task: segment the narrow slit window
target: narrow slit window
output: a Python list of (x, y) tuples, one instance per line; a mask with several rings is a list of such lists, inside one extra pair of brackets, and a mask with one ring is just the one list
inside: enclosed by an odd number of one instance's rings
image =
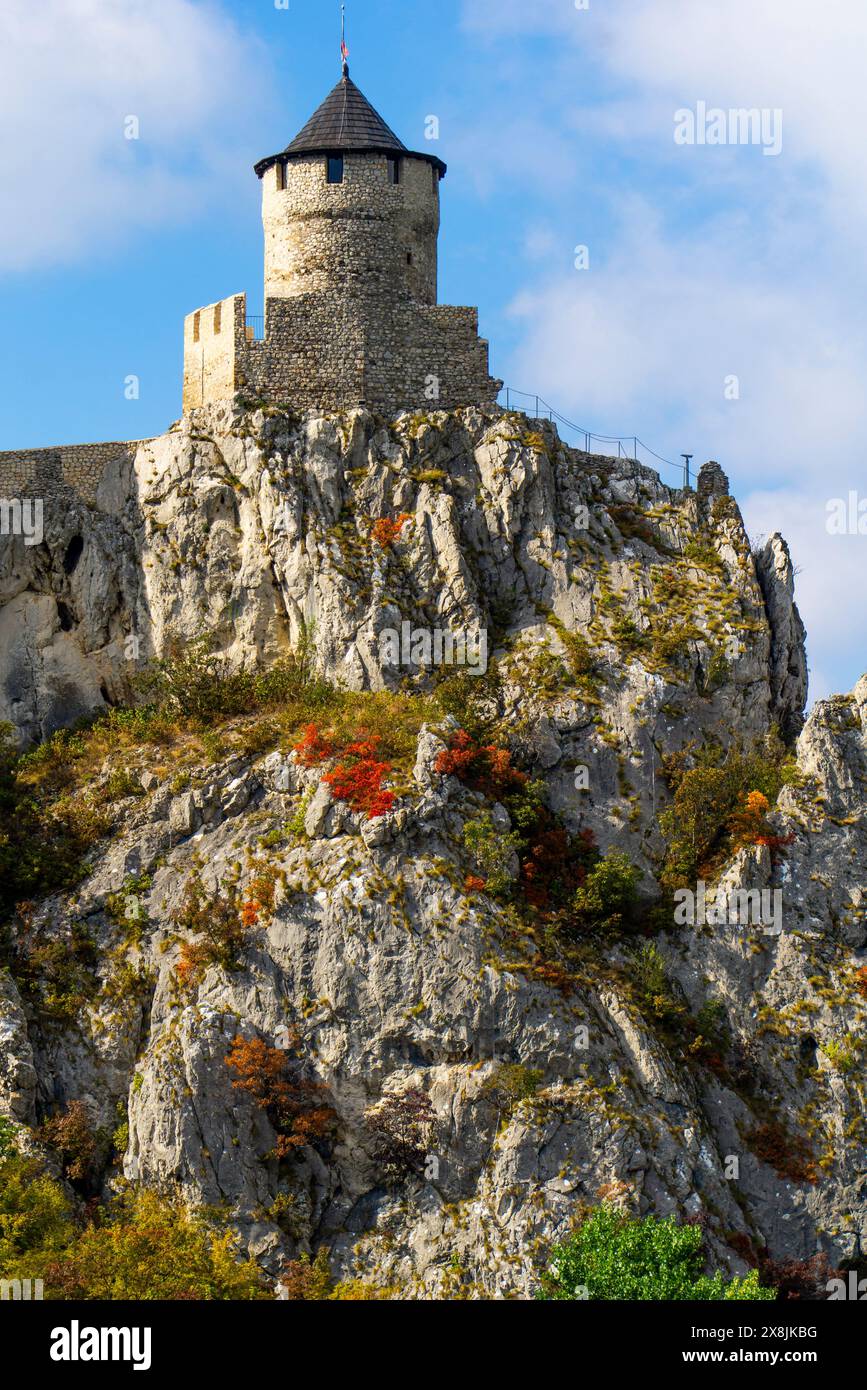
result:
[(281, 160), (276, 163), (276, 185), (277, 191), (284, 191), (286, 187), (286, 163)]
[(213, 331), (216, 336), (221, 333), (222, 310), (222, 305), (221, 303), (215, 306), (214, 312)]
[(193, 329), (193, 341), (197, 344), (200, 340), (200, 312), (196, 312), (194, 316)]
[(341, 184), (344, 180), (344, 160), (342, 156), (329, 156), (327, 162), (327, 182), (330, 184)]
[(413, 266), (413, 254), (411, 251), (407, 251), (406, 256), (406, 262), (408, 266)]
[(401, 181), (401, 163), (399, 158), (390, 158), (387, 160), (388, 172), (388, 183), (395, 185), (399, 185)]

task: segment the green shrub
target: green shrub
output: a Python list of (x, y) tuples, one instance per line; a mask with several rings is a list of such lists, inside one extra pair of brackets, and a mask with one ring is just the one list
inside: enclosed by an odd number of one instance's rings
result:
[(4, 1160), (17, 1153), (17, 1143), (19, 1128), (15, 1123), (4, 1116), (0, 1116), (0, 1161)]
[(726, 569), (724, 563), (714, 544), (712, 537), (707, 533), (700, 533), (689, 540), (683, 550), (683, 557), (698, 567), (712, 572), (725, 579)]
[(236, 1236), (220, 1228), (216, 1218), (205, 1211), (190, 1211), (179, 1197), (165, 1197), (145, 1189), (130, 1189), (112, 1201), (101, 1214), (100, 1224), (89, 1226), (46, 1271), (48, 1296), (77, 1300), (256, 1300), (270, 1297), (259, 1270), (252, 1260), (238, 1261)]
[(500, 715), (502, 696), (502, 681), (496, 662), (491, 662), (484, 675), (475, 675), (465, 668), (457, 669), (440, 681), (435, 692), (436, 703), (443, 715), (451, 715), (476, 743), (484, 744), (494, 739)]
[(38, 1159), (11, 1154), (0, 1161), (0, 1279), (44, 1278), (47, 1263), (67, 1249), (75, 1233), (70, 1204), (60, 1184), (46, 1175)]
[(514, 852), (522, 845), (521, 837), (516, 832), (506, 833), (496, 827), (489, 812), (484, 812), (477, 817), (465, 823), (463, 833), (464, 844), (478, 870), (485, 878), (488, 891), (493, 894), (504, 894), (512, 889), (513, 881), (509, 868)]
[(72, 887), (84, 876), (83, 858), (107, 831), (108, 823), (102, 810), (91, 797), (55, 787), (50, 780), (45, 792), (30, 782), (34, 771), (65, 767), (68, 759), (74, 757), (79, 741), (66, 733), (55, 735), (37, 750), (21, 755), (13, 744), (11, 725), (0, 723), (0, 922), (7, 918), (16, 904), (56, 888)]
[(254, 675), (246, 671), (232, 671), (225, 657), (214, 650), (214, 638), (209, 633), (186, 644), (174, 643), (166, 657), (156, 662), (150, 670), (140, 678), (140, 687), (160, 707), (181, 718), (210, 723), (216, 718), (239, 715), (250, 711), (255, 704)]
[(675, 999), (666, 971), (664, 958), (657, 945), (649, 941), (642, 944), (632, 957), (631, 972), (637, 1000), (645, 1015), (662, 1023), (672, 1023), (684, 1012), (683, 1006)]
[(586, 926), (592, 929), (613, 930), (620, 926), (635, 904), (639, 871), (631, 862), (626, 854), (619, 851), (611, 850), (588, 871), (584, 885), (577, 890), (574, 899), (574, 906)]
[(722, 1041), (727, 1034), (726, 1013), (725, 1007), (721, 1000), (708, 999), (701, 1007), (695, 1017), (696, 1028), (699, 1034), (707, 1040), (712, 1041)]
[(574, 1236), (551, 1251), (548, 1273), (543, 1279), (539, 1297), (545, 1300), (664, 1301), (699, 1300), (773, 1301), (777, 1290), (759, 1287), (757, 1270), (745, 1277), (728, 1280), (720, 1270), (711, 1275), (703, 1274), (702, 1231), (696, 1225), (678, 1225), (674, 1217), (634, 1219), (609, 1204), (599, 1207), (584, 1221)]
[(612, 637), (619, 648), (627, 654), (631, 654), (640, 650), (646, 645), (646, 638), (632, 618), (625, 614), (618, 617), (612, 625)]
[(492, 1098), (501, 1114), (511, 1115), (522, 1101), (532, 1098), (538, 1091), (544, 1079), (543, 1070), (529, 1068), (520, 1064), (505, 1063), (498, 1066), (492, 1076), (487, 1080), (482, 1088), (482, 1093)]
[(726, 751), (712, 745), (695, 754), (695, 766), (685, 770), (681, 767), (668, 768), (674, 784), (673, 803), (660, 815), (660, 827), (668, 843), (661, 879), (663, 886), (672, 889), (694, 885), (699, 878), (711, 876), (715, 865), (724, 861), (732, 847), (728, 824), (744, 799), (752, 790), (762, 793), (772, 807), (783, 786), (797, 781), (797, 768), (778, 736), (771, 736), (764, 744), (747, 751), (734, 747)]

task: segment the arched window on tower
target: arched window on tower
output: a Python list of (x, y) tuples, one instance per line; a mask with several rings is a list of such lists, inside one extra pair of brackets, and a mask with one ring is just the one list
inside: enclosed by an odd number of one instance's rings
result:
[(341, 184), (344, 180), (344, 160), (342, 156), (329, 156), (327, 160), (327, 182), (330, 184)]

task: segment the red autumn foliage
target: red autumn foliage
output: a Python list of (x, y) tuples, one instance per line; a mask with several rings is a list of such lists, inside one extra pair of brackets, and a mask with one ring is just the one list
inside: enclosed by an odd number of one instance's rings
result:
[(255, 900), (250, 900), (243, 903), (241, 913), (242, 923), (245, 928), (249, 928), (258, 924), (261, 910), (261, 904)]
[(867, 999), (867, 967), (861, 967), (856, 973), (855, 979), (857, 992), (863, 997)]
[(91, 1115), (85, 1103), (79, 1099), (68, 1104), (63, 1112), (48, 1119), (35, 1131), (39, 1140), (54, 1149), (61, 1158), (64, 1176), (74, 1183), (86, 1183), (92, 1177), (97, 1155), (97, 1136)]
[(294, 1150), (329, 1136), (333, 1129), (336, 1117), (332, 1107), (322, 1103), (327, 1093), (324, 1086), (292, 1075), (290, 1058), (285, 1050), (270, 1047), (261, 1039), (246, 1040), (238, 1034), (232, 1042), (230, 1052), (225, 1059), (227, 1066), (238, 1073), (238, 1078), (232, 1082), (234, 1088), (244, 1090), (265, 1111), (278, 1135), (275, 1152), (279, 1158), (285, 1158)]
[(533, 906), (542, 909), (550, 906), (552, 883), (567, 873), (571, 892), (583, 885), (586, 879), (586, 871), (582, 863), (573, 863), (569, 838), (566, 832), (560, 828), (541, 829), (532, 839), (529, 856), (521, 863), (521, 880), (526, 900)]
[[(584, 885), (588, 865), (597, 857), (592, 832), (583, 830), (574, 841), (542, 805), (533, 806), (533, 821), (526, 833), (526, 847), (522, 852), (520, 888), (525, 901), (539, 912), (553, 914), (566, 907), (577, 889)], [(510, 750), (491, 745), (479, 746), (465, 730), (460, 729), (451, 736), (448, 748), (439, 753), (434, 768), (441, 775), (454, 775), (474, 790), (513, 808), (528, 787), (530, 779), (526, 773), (513, 766)]]
[(395, 798), (394, 793), (382, 788), (382, 782), (391, 773), (391, 763), (376, 760), (375, 754), (381, 740), (377, 737), (361, 739), (347, 746), (343, 755), (355, 758), (355, 762), (350, 764), (340, 763), (322, 779), (330, 786), (335, 799), (346, 802), (353, 811), (366, 814), (369, 820), (383, 815), (393, 808)]
[(410, 514), (402, 513), (394, 520), (387, 518), (382, 518), (376, 521), (371, 528), (371, 539), (383, 549), (389, 548), (400, 536), (404, 525), (410, 518)]
[(834, 1268), (826, 1254), (821, 1253), (803, 1260), (794, 1259), (775, 1261), (763, 1253), (759, 1258), (760, 1281), (763, 1286), (777, 1288), (777, 1301), (825, 1301), (828, 1296), (828, 1285), (831, 1280), (841, 1276), (841, 1271)]
[(305, 727), (303, 736), (293, 748), (298, 762), (304, 767), (314, 767), (337, 755), (353, 761), (342, 761), (322, 778), (330, 786), (335, 799), (346, 802), (353, 811), (366, 814), (369, 820), (387, 813), (394, 806), (395, 794), (382, 788), (382, 783), (391, 774), (392, 764), (376, 759), (376, 751), (381, 741), (378, 736), (368, 737), (359, 734), (353, 742), (340, 749), (321, 735), (314, 723)]
[(577, 988), (576, 978), (563, 966), (554, 961), (543, 961), (530, 967), (528, 973), (536, 980), (557, 990), (565, 996), (571, 995)]
[(297, 760), (302, 766), (310, 768), (318, 765), (334, 755), (333, 745), (321, 737), (315, 724), (306, 725), (302, 738), (292, 747)]
[(440, 752), (435, 763), (435, 771), (442, 775), (455, 775), (473, 789), (498, 799), (525, 786), (529, 780), (527, 775), (512, 765), (510, 751), (493, 745), (481, 747), (476, 745), (470, 735), (464, 730), (459, 730), (451, 737), (448, 748)]

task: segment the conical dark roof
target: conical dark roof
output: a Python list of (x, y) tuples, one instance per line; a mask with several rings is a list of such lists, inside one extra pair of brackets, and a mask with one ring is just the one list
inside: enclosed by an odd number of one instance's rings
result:
[[(315, 154), (367, 151), (398, 155), (412, 153), (389, 127), (345, 71), (344, 75), (296, 137), (284, 150), (257, 163), (255, 170), (259, 177), (280, 158)], [(446, 166), (441, 160), (428, 154), (418, 154), (413, 157), (425, 159), (445, 174)]]
[(329, 149), (341, 151), (378, 149), (384, 151), (404, 152), (407, 148), (387, 125), (350, 78), (346, 76), (339, 82), (286, 150), (286, 154), (301, 154)]

